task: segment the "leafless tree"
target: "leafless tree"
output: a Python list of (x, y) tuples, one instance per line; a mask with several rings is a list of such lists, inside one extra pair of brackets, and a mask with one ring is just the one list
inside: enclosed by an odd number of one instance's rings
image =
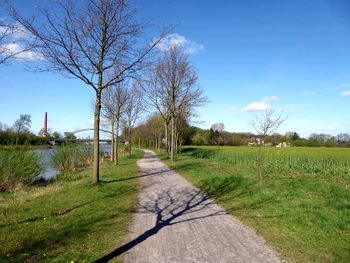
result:
[(116, 120), (115, 119), (115, 109), (116, 111), (115, 102), (116, 104), (115, 99), (116, 96), (115, 91), (113, 88), (113, 86), (109, 86), (109, 87), (105, 89), (102, 95), (101, 102), (101, 113), (103, 117), (109, 121), (109, 125), (111, 128), (111, 146), (110, 153), (111, 161), (115, 160), (114, 159), (114, 137), (115, 139), (114, 132), (114, 128)]
[(224, 131), (224, 123), (216, 123), (211, 126), (211, 128), (212, 138), (217, 145), (218, 149), (218, 167), (221, 168), (221, 164), (220, 161), (221, 157), (220, 144), (222, 140), (222, 134)]
[(263, 180), (262, 174), (261, 163), (261, 148), (262, 148), (265, 137), (272, 134), (287, 120), (287, 116), (284, 116), (283, 111), (279, 112), (281, 113), (276, 113), (274, 109), (270, 108), (268, 108), (263, 114), (259, 116), (255, 116), (255, 117), (250, 123), (251, 125), (260, 137), (260, 138), (256, 139), (258, 140), (259, 148), (257, 158), (257, 165), (259, 173), (260, 183), (261, 185)]
[(147, 127), (148, 126), (151, 133), (154, 138), (154, 145), (153, 143), (154, 149), (160, 150), (161, 146), (162, 142), (161, 143), (162, 134), (164, 131), (163, 119), (160, 115), (159, 113), (153, 113), (148, 119), (146, 123)]
[[(109, 86), (122, 81), (133, 75), (145, 66), (145, 58), (151, 51), (163, 38), (168, 33), (164, 29), (158, 38), (150, 43), (144, 39), (142, 32), (146, 24), (135, 21), (136, 9), (131, 8), (128, 0), (87, 0), (83, 1), (61, 0), (54, 1), (49, 8), (43, 7), (39, 9), (39, 18), (32, 17), (28, 18), (20, 15), (8, 0), (9, 8), (12, 17), (26, 29), (32, 35), (30, 44), (34, 51), (40, 53), (43, 58), (37, 69), (55, 71), (79, 79), (94, 89), (96, 94), (94, 117), (94, 157), (92, 183), (99, 182), (99, 132), (101, 101), (102, 91)], [(119, 69), (109, 76), (105, 73), (113, 69)]]
[(12, 128), (15, 133), (17, 134), (16, 141), (16, 146), (18, 142), (18, 140), (20, 133), (25, 132), (29, 132), (29, 128), (31, 127), (31, 116), (26, 114), (20, 114), (20, 118), (16, 120)]
[(158, 70), (155, 69), (148, 71), (148, 74), (138, 81), (138, 85), (142, 90), (145, 95), (145, 102), (149, 104), (152, 107), (156, 109), (159, 113), (164, 122), (164, 132), (165, 144), (166, 158), (170, 157), (169, 156), (169, 138), (168, 134), (171, 118), (169, 98), (167, 91), (163, 86), (157, 74)]
[(136, 82), (134, 82), (132, 87), (129, 91), (129, 95), (127, 96), (127, 100), (125, 106), (125, 113), (123, 117), (124, 129), (125, 127), (127, 137), (128, 149), (128, 156), (131, 157), (131, 135), (136, 122), (140, 117), (140, 115), (144, 112), (145, 108), (144, 101), (142, 97), (143, 95), (141, 91), (136, 84)]
[(165, 51), (162, 58), (160, 59), (156, 70), (157, 78), (163, 91), (168, 96), (166, 101), (168, 105), (171, 117), (171, 160), (174, 160), (175, 138), (176, 123), (175, 121), (178, 115), (184, 112), (191, 112), (194, 107), (201, 105), (208, 100), (203, 96), (203, 92), (198, 83), (198, 75), (193, 65), (188, 60), (188, 54), (182, 49), (174, 45), (169, 48), (169, 50)]
[(119, 165), (119, 135), (120, 123), (122, 116), (125, 111), (126, 104), (130, 95), (128, 91), (128, 81), (124, 81), (124, 82), (117, 83), (112, 87), (114, 91), (113, 99), (114, 103), (114, 107), (115, 125), (116, 123), (115, 131), (114, 152), (114, 161), (115, 165)]

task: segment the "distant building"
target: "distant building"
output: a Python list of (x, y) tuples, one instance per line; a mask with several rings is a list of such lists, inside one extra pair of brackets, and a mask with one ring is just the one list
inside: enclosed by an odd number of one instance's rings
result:
[(288, 143), (284, 141), (285, 142), (280, 143), (277, 145), (275, 146), (278, 147), (290, 147), (290, 143)]

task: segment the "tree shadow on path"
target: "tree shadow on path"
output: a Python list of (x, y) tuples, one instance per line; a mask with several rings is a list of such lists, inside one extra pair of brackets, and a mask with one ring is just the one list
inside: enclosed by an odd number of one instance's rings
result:
[[(169, 188), (156, 194), (156, 196), (148, 196), (148, 200), (141, 202), (139, 205), (138, 213), (152, 214), (156, 217), (154, 226), (136, 238), (116, 249), (110, 253), (95, 261), (96, 262), (107, 262), (112, 259), (131, 249), (157, 233), (164, 227), (208, 217), (223, 215), (227, 215), (227, 212), (221, 208), (213, 209), (209, 207), (216, 204), (201, 192), (197, 189), (191, 187), (178, 189), (174, 187), (169, 187)], [(208, 208), (208, 212), (204, 211)], [(183, 219), (179, 217), (184, 216)]]
[(173, 169), (167, 169), (165, 170), (159, 171), (151, 173), (141, 174), (142, 175), (126, 178), (113, 180), (107, 181), (100, 180), (102, 181), (99, 182), (104, 183), (111, 183), (130, 180), (141, 178), (144, 177), (154, 176), (155, 175), (159, 175), (163, 173), (169, 172), (175, 170)]

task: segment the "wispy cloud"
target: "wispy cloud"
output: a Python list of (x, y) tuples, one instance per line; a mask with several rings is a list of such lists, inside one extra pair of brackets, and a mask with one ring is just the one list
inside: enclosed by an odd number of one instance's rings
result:
[(342, 96), (350, 96), (350, 90), (342, 92), (339, 94)]
[(182, 47), (187, 53), (192, 54), (196, 53), (200, 51), (204, 50), (204, 46), (188, 39), (185, 37), (179, 34), (175, 33), (171, 34), (170, 34), (164, 39), (159, 43), (157, 47), (162, 51), (165, 51), (174, 46)]
[(23, 43), (24, 42), (29, 40), (33, 37), (30, 32), (27, 31), (24, 26), (18, 23), (8, 24), (0, 26), (0, 35), (6, 35), (5, 41), (0, 47), (1, 52), (6, 56), (10, 56), (16, 59), (23, 60), (40, 60), (44, 59), (43, 55), (38, 52), (31, 50), (26, 49)]
[(230, 111), (236, 111), (238, 108), (235, 106), (231, 106), (230, 109)]
[(263, 111), (271, 107), (269, 106), (271, 105), (269, 105), (264, 102), (253, 102), (249, 104), (243, 109), (243, 111), (248, 112), (252, 112)]
[(271, 96), (267, 96), (262, 99), (262, 102), (266, 103), (269, 102), (276, 102), (280, 100), (277, 96), (273, 95)]
[(45, 58), (40, 53), (33, 51), (29, 50), (25, 50), (25, 48), (20, 43), (12, 42), (10, 43), (8, 43), (1, 46), (1, 50), (6, 54), (8, 55), (15, 54), (13, 57), (14, 58), (22, 60), (41, 60)]
[(314, 92), (305, 92), (301, 94), (302, 97), (314, 95), (316, 93)]

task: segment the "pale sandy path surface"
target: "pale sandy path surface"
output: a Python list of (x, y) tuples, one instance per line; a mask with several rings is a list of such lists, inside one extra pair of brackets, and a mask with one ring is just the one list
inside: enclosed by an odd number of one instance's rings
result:
[(264, 243), (263, 238), (259, 237), (250, 229), (215, 203), (181, 176), (167, 166), (151, 151), (146, 150), (143, 158), (137, 162), (140, 169), (140, 175), (141, 185), (138, 208), (135, 214), (129, 234), (124, 245), (105, 257), (101, 262), (112, 258), (126, 251), (123, 262), (128, 263), (146, 262), (155, 263), (179, 262), (183, 263), (192, 262), (213, 262), (217, 263), (226, 262), (280, 262), (276, 253)]

